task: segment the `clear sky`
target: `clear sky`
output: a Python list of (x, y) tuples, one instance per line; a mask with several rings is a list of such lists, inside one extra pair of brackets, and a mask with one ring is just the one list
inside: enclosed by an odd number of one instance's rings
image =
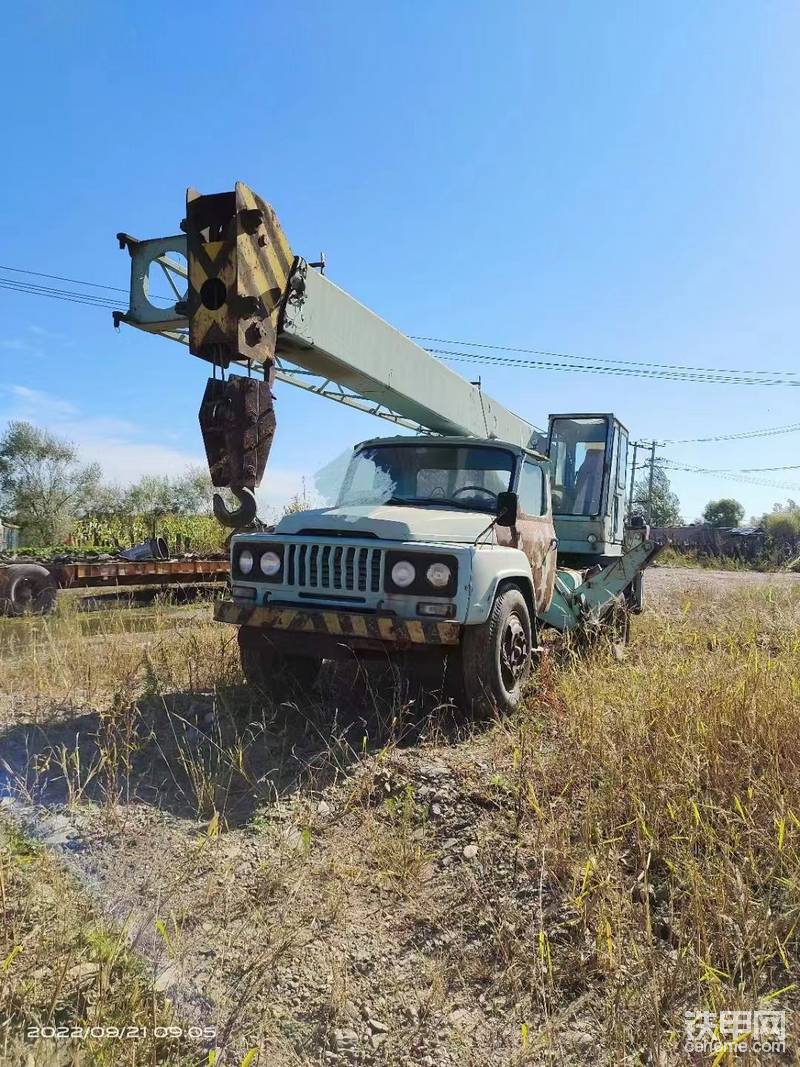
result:
[[(52, 3), (10, 5), (4, 13), (2, 166), (0, 170), (0, 263), (125, 287), (128, 261), (113, 238), (120, 229), (145, 237), (177, 232), (187, 184), (212, 193), (243, 180), (274, 204), (294, 249), (310, 259), (325, 250), (331, 278), (401, 329), (417, 334), (524, 346), (597, 357), (718, 367), (799, 371), (798, 338), (799, 7), (794, 1), (637, 3), (326, 2), (240, 4)], [(107, 311), (0, 290), (0, 419), (24, 416), (70, 436), (115, 479), (128, 480), (148, 470), (176, 471), (203, 458), (196, 417), (207, 369), (178, 346), (125, 328), (116, 336)], [(614, 410), (638, 437), (696, 437), (800, 422), (800, 391), (784, 386), (714, 385), (483, 367), (484, 389), (535, 423), (557, 410)], [(278, 391), (278, 431), (263, 496), (274, 504), (349, 444), (384, 431), (378, 421), (282, 386)], [(746, 442), (674, 447), (666, 454), (692, 465), (737, 468), (799, 463), (797, 434)], [(751, 486), (688, 473), (673, 476), (686, 519), (696, 518), (709, 498), (735, 494), (750, 516), (799, 491)], [(764, 476), (800, 485), (800, 470)]]

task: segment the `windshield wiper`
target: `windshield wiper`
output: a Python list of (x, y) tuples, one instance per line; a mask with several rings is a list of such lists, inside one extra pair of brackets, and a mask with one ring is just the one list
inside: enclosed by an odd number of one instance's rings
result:
[(457, 501), (447, 498), (418, 497), (408, 498), (393, 496), (386, 501), (387, 504), (396, 504), (405, 505), (449, 507), (471, 511), (490, 512), (494, 510), (492, 507), (482, 507), (472, 503), (468, 503), (464, 501)]

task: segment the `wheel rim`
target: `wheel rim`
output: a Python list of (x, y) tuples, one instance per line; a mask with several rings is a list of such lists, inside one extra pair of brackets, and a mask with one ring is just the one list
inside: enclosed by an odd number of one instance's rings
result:
[(14, 599), (20, 608), (28, 608), (32, 604), (34, 597), (33, 587), (29, 579), (25, 578), (18, 582), (14, 590)]
[(526, 631), (521, 621), (517, 615), (512, 613), (507, 620), (501, 636), (500, 657), (501, 676), (506, 691), (511, 692), (518, 684), (525, 672), (529, 659), (530, 649)]

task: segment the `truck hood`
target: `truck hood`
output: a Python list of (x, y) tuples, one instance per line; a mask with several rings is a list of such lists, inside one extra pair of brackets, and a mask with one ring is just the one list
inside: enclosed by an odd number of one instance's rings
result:
[(329, 532), (336, 536), (349, 535), (355, 539), (365, 535), (374, 535), (383, 540), (464, 543), (472, 543), (491, 523), (492, 515), (486, 512), (477, 512), (445, 507), (386, 505), (364, 505), (318, 509), (289, 514), (280, 520), (275, 530), (276, 534), (294, 535), (303, 532), (319, 531), (320, 538)]

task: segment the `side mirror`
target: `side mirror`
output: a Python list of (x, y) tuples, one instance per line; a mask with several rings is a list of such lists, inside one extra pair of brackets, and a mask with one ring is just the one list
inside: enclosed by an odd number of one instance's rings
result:
[(512, 527), (516, 525), (518, 514), (518, 497), (517, 493), (510, 491), (498, 493), (497, 499), (496, 525), (503, 527)]

